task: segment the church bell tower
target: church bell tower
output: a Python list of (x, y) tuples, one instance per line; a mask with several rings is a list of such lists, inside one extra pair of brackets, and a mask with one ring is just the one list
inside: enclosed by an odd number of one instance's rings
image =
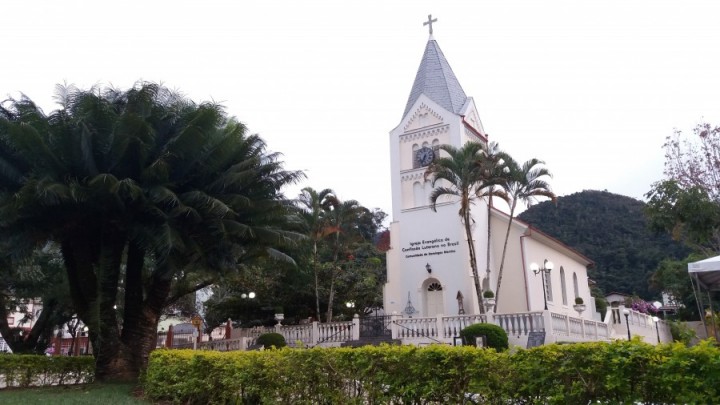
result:
[[(391, 248), (387, 253), (388, 278), (384, 291), (385, 312), (421, 317), (478, 312), (472, 278), (466, 235), (458, 214), (459, 204), (452, 200), (438, 200), (437, 213), (430, 209), (429, 198), (432, 188), (425, 174), (428, 165), (442, 152), (437, 148), (445, 143), (459, 148), (469, 141), (487, 143), (487, 136), (483, 129), (473, 99), (465, 93), (433, 35), (432, 24), (438, 20), (428, 16), (429, 36), (399, 125), (390, 132), (391, 174), (392, 198)], [(474, 239), (479, 269), (485, 269), (488, 219), (486, 204), (482, 202), (472, 207)]]

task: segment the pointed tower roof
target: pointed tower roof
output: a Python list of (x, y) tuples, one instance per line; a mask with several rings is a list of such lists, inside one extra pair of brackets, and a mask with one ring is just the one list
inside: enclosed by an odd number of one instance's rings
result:
[(414, 83), (409, 96), (403, 116), (405, 116), (421, 94), (424, 94), (432, 100), (448, 110), (458, 114), (468, 98), (465, 93), (436, 41), (431, 35), (426, 46), (425, 51), (418, 69)]

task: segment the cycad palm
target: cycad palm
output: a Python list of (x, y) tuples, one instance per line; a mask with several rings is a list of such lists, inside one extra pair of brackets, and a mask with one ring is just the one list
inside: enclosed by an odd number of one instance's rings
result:
[[(267, 153), (263, 141), (233, 119), (229, 119), (215, 103), (197, 105), (157, 85), (144, 83), (128, 91), (67, 89), (60, 96), (61, 109), (46, 117), (29, 99), (10, 100), (0, 114), (0, 229), (11, 252), (20, 255), (49, 238), (60, 243), (74, 304), (80, 318), (88, 325), (96, 355), (96, 373), (99, 378), (135, 378), (147, 360), (147, 353), (154, 347), (157, 321), (171, 291), (173, 281), (183, 273), (198, 272), (206, 277), (205, 284), (223, 271), (234, 269), (239, 263), (259, 255), (290, 259), (276, 249), (300, 237), (290, 230), (289, 205), (280, 192), (281, 187), (299, 179), (303, 174), (283, 170), (277, 154)], [(124, 289), (123, 328), (120, 334), (115, 306), (121, 278)], [(152, 268), (144, 267), (146, 257), (153, 260)]]
[[(434, 188), (430, 196), (430, 206), (432, 210), (436, 211), (438, 200), (442, 197), (455, 198), (460, 206), (458, 213), (465, 230), (468, 245), (470, 265), (473, 277), (478, 306), (481, 312), (483, 307), (481, 303), (482, 291), (478, 273), (475, 246), (472, 235), (472, 229), (473, 219), (471, 213), (471, 207), (479, 197), (475, 190), (484, 189), (483, 174), (479, 164), (487, 157), (487, 149), (484, 144), (470, 142), (459, 148), (449, 145), (441, 145), (440, 149), (449, 155), (436, 158), (426, 171), (426, 177), (431, 177), (431, 184)], [(438, 183), (442, 185), (435, 188)]]
[(496, 305), (499, 305), (500, 291), (503, 273), (504, 263), (511, 226), (514, 219), (513, 215), (519, 201), (529, 206), (536, 202), (537, 197), (546, 197), (555, 202), (557, 197), (552, 191), (550, 185), (543, 179), (547, 177), (552, 177), (549, 171), (543, 167), (544, 162), (534, 158), (525, 162), (522, 167), (507, 154), (503, 159), (505, 160), (504, 166), (507, 167), (507, 180), (503, 186), (510, 198), (510, 212), (509, 217), (498, 274), (498, 278), (496, 288)]

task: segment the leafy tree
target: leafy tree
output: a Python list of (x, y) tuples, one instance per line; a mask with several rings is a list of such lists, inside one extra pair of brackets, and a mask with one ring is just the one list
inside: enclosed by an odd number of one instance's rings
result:
[(36, 247), (51, 239), (60, 245), (72, 300), (79, 317), (88, 327), (96, 359), (97, 379), (136, 379), (155, 345), (157, 324), (163, 308), (171, 301), (212, 283), (218, 276), (258, 257), (267, 256), (280, 260), (291, 260), (281, 249), (296, 242), (302, 235), (291, 231), (290, 205), (279, 190), (301, 178), (303, 173), (283, 170), (278, 154), (267, 152), (265, 143), (256, 135), (248, 135), (244, 125), (225, 114), (221, 106), (210, 103), (196, 104), (154, 83), (140, 83), (128, 91), (95, 88), (85, 91), (71, 87), (58, 89), (59, 109), (47, 115), (26, 97), (6, 101), (0, 111), (0, 241), (12, 257), (24, 257)]
[(687, 262), (716, 254), (720, 249), (720, 128), (707, 123), (702, 123), (694, 128), (691, 136), (686, 136), (680, 131), (676, 131), (665, 140), (665, 179), (653, 184), (651, 190), (646, 194), (648, 205), (645, 211), (653, 230), (671, 234), (674, 239), (682, 242), (699, 255), (686, 258), (679, 279), (678, 269), (684, 262), (664, 261), (657, 269), (653, 277), (653, 283), (659, 289), (673, 291), (676, 298), (682, 299), (686, 310), (693, 311), (694, 296), (688, 294), (689, 282), (687, 272)]
[(708, 191), (698, 186), (683, 187), (679, 181), (672, 179), (654, 183), (652, 189), (646, 195), (648, 201), (645, 211), (651, 229), (657, 232), (667, 232), (676, 240), (683, 242), (694, 250), (709, 255), (720, 250), (720, 203), (712, 199)]
[(664, 145), (665, 153), (665, 164), (664, 173), (667, 179), (676, 181), (680, 188), (686, 190), (696, 188), (704, 191), (710, 200), (720, 203), (720, 127), (714, 126), (708, 123), (701, 123), (694, 128), (690, 137), (685, 136), (682, 131), (676, 130), (672, 135), (667, 137)]
[[(465, 229), (468, 244), (470, 264), (474, 282), (478, 307), (482, 309), (482, 292), (477, 265), (475, 246), (472, 235), (472, 222), (471, 207), (477, 199), (482, 198), (474, 191), (483, 189), (489, 185), (483, 177), (482, 162), (488, 155), (487, 147), (483, 144), (473, 142), (469, 142), (460, 148), (449, 145), (441, 145), (440, 149), (448, 154), (449, 156), (436, 158), (427, 169), (425, 175), (431, 177), (431, 183), (434, 188), (430, 196), (430, 205), (432, 210), (436, 211), (437, 200), (443, 197), (454, 197), (458, 199), (460, 207), (458, 214)], [(439, 183), (440, 187), (434, 187)]]
[[(31, 353), (42, 354), (50, 344), (55, 329), (72, 320), (73, 310), (67, 290), (67, 278), (62, 270), (62, 260), (58, 247), (50, 244), (33, 252), (31, 257), (21, 262), (6, 260), (0, 268), (0, 334), (14, 353)], [(32, 327), (26, 332), (22, 326), (10, 327), (8, 319), (17, 307), (23, 315), (23, 319), (18, 320), (17, 324), (32, 323)], [(42, 303), (42, 311), (34, 314), (27, 304), (31, 301), (38, 301)]]
[(687, 320), (699, 319), (698, 308), (688, 271), (688, 263), (704, 259), (704, 256), (699, 254), (691, 254), (682, 260), (666, 259), (660, 262), (657, 267), (650, 280), (651, 284), (656, 290), (665, 292), (671, 296), (678, 304), (683, 303), (677, 309), (677, 319)]
[(510, 201), (510, 210), (508, 224), (504, 241), (497, 281), (496, 292), (496, 306), (498, 301), (499, 302), (504, 263), (511, 228), (517, 203), (522, 202), (529, 206), (536, 202), (537, 197), (544, 197), (549, 198), (552, 203), (556, 203), (556, 198), (545, 178), (552, 177), (550, 173), (545, 167), (540, 167), (544, 162), (534, 158), (527, 161), (521, 166), (511, 157), (506, 154), (504, 158), (505, 162), (504, 165), (508, 170), (504, 177), (503, 187)]
[[(317, 218), (323, 218), (325, 230), (312, 235), (302, 243), (288, 251), (297, 263), (297, 268), (262, 260), (253, 266), (245, 266), (213, 287), (214, 294), (206, 303), (206, 320), (210, 328), (222, 324), (229, 317), (243, 325), (251, 325), (272, 323), (272, 314), (266, 309), (281, 305), (284, 309), (285, 319), (282, 323), (292, 323), (307, 319), (311, 315), (317, 316), (317, 307), (332, 309), (331, 320), (340, 312), (343, 316), (356, 313), (365, 313), (382, 305), (382, 288), (385, 281), (384, 256), (373, 243), (384, 230), (381, 226), (385, 213), (379, 210), (369, 210), (361, 207), (355, 212), (359, 215), (349, 215), (339, 233), (340, 243), (338, 251), (336, 221), (332, 217), (333, 205), (338, 200), (330, 199)], [(303, 232), (308, 234), (308, 211), (304, 210)], [(241, 294), (253, 291), (257, 294), (255, 300), (243, 299)], [(317, 294), (309, 286), (313, 285), (317, 274)], [(311, 193), (309, 188), (301, 192), (300, 199)], [(353, 302), (355, 306), (350, 310), (344, 306), (346, 302)], [(330, 304), (330, 291), (334, 300)], [(339, 303), (337, 297), (343, 297)]]

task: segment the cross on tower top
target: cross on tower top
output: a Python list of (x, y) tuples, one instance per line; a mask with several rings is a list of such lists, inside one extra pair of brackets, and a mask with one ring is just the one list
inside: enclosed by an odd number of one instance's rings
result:
[(433, 19), (432, 18), (431, 14), (429, 14), (428, 17), (428, 21), (424, 22), (423, 25), (423, 26), (428, 25), (429, 27), (429, 34), (432, 35), (433, 33), (432, 23), (437, 22), (437, 18)]

